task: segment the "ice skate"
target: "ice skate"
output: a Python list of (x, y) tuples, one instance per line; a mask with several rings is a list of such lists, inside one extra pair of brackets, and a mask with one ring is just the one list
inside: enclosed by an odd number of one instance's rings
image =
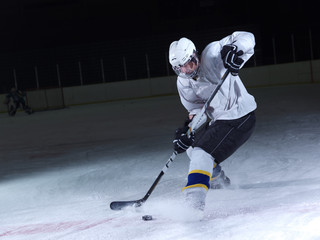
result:
[(231, 183), (230, 179), (226, 176), (223, 170), (222, 171), (220, 165), (216, 165), (213, 170), (212, 177), (210, 181), (210, 189), (223, 189), (229, 187)]
[(203, 188), (190, 188), (185, 190), (184, 189), (185, 197), (185, 201), (187, 206), (194, 210), (202, 212), (204, 211), (205, 206), (206, 190)]

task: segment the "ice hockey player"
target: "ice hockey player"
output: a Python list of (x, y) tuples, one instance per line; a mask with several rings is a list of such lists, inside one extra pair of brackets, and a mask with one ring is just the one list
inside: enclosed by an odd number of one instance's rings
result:
[(10, 92), (6, 97), (5, 100), (4, 105), (5, 103), (8, 107), (8, 113), (10, 116), (14, 116), (15, 115), (17, 110), (19, 107), (23, 109), (27, 114), (32, 114), (33, 112), (33, 111), (25, 102), (25, 94), (21, 91), (13, 87)]
[[(254, 35), (248, 32), (237, 31), (219, 41), (214, 41), (207, 45), (200, 56), (193, 42), (184, 37), (177, 41), (172, 42), (169, 49), (169, 61), (174, 71), (177, 75), (177, 86), (181, 102), (188, 112), (188, 117), (183, 127), (178, 128), (175, 133), (175, 138), (173, 142), (174, 149), (178, 154), (186, 151), (190, 161), (187, 185), (182, 189), (187, 205), (201, 212), (204, 210), (207, 192), (211, 188), (222, 188), (230, 185), (230, 180), (221, 168), (220, 164), (229, 157), (243, 144), (247, 141), (253, 132), (256, 120), (254, 111), (257, 106), (254, 97), (248, 93), (238, 74), (245, 63), (254, 53), (255, 40)], [(200, 110), (213, 91), (220, 79), (227, 69), (230, 73), (208, 107), (206, 113), (209, 119), (196, 133), (188, 137), (186, 133), (193, 118)]]

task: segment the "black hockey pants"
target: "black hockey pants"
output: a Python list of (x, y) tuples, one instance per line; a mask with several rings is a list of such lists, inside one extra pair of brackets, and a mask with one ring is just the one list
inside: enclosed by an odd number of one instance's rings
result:
[(216, 163), (219, 164), (230, 156), (242, 145), (248, 140), (252, 133), (254, 129), (256, 120), (254, 111), (242, 117), (234, 120), (218, 120), (210, 125), (208, 124), (204, 127), (196, 134), (194, 144), (193, 142), (193, 147), (199, 147), (201, 148), (214, 157)]

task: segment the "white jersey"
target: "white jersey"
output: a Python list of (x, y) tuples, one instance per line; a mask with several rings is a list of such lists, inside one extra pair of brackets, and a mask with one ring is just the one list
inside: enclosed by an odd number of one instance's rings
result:
[[(238, 51), (242, 50), (244, 53), (241, 57), (244, 61), (241, 68), (249, 58), (253, 55), (255, 43), (254, 35), (248, 32), (235, 32), (231, 35), (226, 37), (221, 40), (210, 43), (204, 50), (201, 55), (200, 65), (198, 77), (196, 80), (183, 78), (178, 76), (177, 81), (177, 86), (180, 97), (182, 103), (189, 113), (191, 115), (197, 114), (210, 96), (226, 70), (223, 64), (220, 52), (225, 44), (233, 44), (238, 47)], [(254, 97), (248, 93), (239, 76), (234, 76), (230, 73), (221, 87), (207, 109), (207, 115), (213, 120), (230, 120), (239, 118), (255, 110), (257, 106)]]

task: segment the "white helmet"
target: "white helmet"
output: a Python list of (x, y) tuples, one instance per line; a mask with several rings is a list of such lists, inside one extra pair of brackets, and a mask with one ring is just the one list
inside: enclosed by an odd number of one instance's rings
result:
[[(183, 37), (179, 41), (175, 41), (171, 43), (169, 50), (169, 61), (172, 66), (173, 69), (177, 75), (186, 78), (191, 78), (195, 76), (196, 76), (199, 66), (199, 59), (197, 53), (196, 48), (194, 44), (191, 40), (188, 39)], [(196, 68), (184, 72), (180, 70), (183, 67), (188, 63), (191, 61), (195, 62)]]

